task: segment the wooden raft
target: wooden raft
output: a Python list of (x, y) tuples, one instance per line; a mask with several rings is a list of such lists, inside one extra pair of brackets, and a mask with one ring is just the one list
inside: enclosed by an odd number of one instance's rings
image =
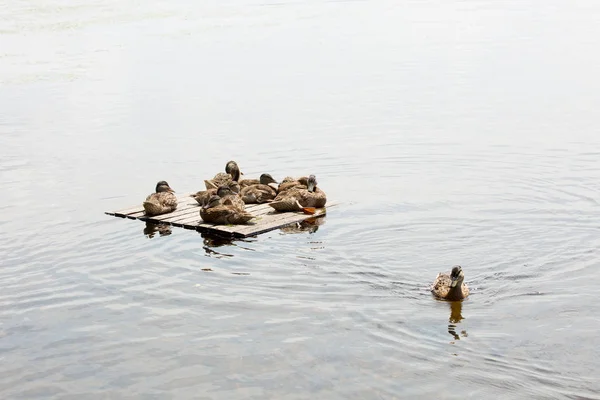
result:
[[(224, 236), (243, 238), (266, 232), (291, 224), (303, 221), (312, 218), (320, 217), (326, 215), (326, 208), (319, 208), (313, 216), (302, 212), (289, 212), (281, 213), (274, 210), (267, 204), (247, 204), (245, 210), (256, 217), (244, 225), (219, 225), (204, 223), (199, 214), (200, 207), (194, 199), (188, 195), (178, 196), (178, 208), (173, 212), (156, 216), (146, 216), (142, 205), (111, 212), (105, 212), (105, 214), (118, 217), (171, 225)], [(327, 207), (334, 206), (338, 203), (328, 201)]]

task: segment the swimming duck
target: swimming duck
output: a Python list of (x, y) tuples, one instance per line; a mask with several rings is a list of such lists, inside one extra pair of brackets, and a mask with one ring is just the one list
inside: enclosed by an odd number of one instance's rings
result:
[(452, 268), (450, 275), (439, 273), (434, 282), (431, 290), (434, 295), (440, 298), (452, 301), (462, 300), (469, 295), (469, 290), (467, 286), (464, 282), (464, 275), (461, 266), (457, 265)]
[[(274, 199), (278, 192), (268, 184), (277, 184), (270, 174), (262, 174), (258, 183), (243, 187), (240, 194), (243, 201), (247, 204), (265, 203)], [(250, 180), (243, 180), (241, 185), (245, 182)]]
[(228, 161), (225, 168), (225, 173), (221, 172), (216, 174), (212, 180), (204, 180), (206, 189), (216, 189), (220, 186), (230, 183), (232, 181), (238, 182), (241, 174), (241, 172), (236, 162), (234, 161)]
[(208, 223), (229, 225), (244, 224), (251, 220), (254, 217), (249, 213), (232, 205), (224, 205), (220, 196), (218, 195), (214, 195), (210, 197), (207, 205), (203, 206), (200, 210), (200, 215), (203, 220)]
[(177, 208), (177, 198), (173, 190), (166, 181), (159, 181), (156, 186), (155, 193), (149, 195), (143, 203), (143, 207), (146, 215), (151, 216), (172, 212)]
[(325, 206), (326, 202), (326, 194), (317, 187), (317, 183), (315, 175), (310, 175), (307, 180), (307, 187), (294, 187), (279, 193), (277, 196), (269, 205), (277, 211), (283, 212), (288, 211), (299, 211), (308, 208), (320, 208)]

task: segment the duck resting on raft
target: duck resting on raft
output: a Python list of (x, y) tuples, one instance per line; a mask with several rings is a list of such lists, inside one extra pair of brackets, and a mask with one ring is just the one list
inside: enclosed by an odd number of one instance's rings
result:
[(150, 194), (143, 203), (143, 207), (146, 215), (153, 216), (168, 213), (174, 211), (177, 207), (177, 198), (173, 190), (166, 181), (159, 181), (156, 186), (155, 193)]
[(254, 216), (246, 211), (237, 207), (228, 201), (226, 205), (220, 195), (214, 195), (209, 198), (208, 204), (202, 206), (199, 212), (201, 217), (205, 222), (210, 223), (224, 225), (231, 225), (244, 224), (251, 220)]
[(216, 174), (213, 179), (209, 180), (205, 180), (205, 186), (207, 190), (212, 189), (217, 189), (219, 186), (226, 185), (233, 181), (238, 182), (241, 174), (242, 174), (237, 163), (234, 161), (228, 161), (225, 168), (225, 172), (221, 172)]
[(325, 206), (327, 200), (326, 195), (321, 189), (317, 187), (317, 181), (315, 175), (310, 175), (307, 180), (306, 188), (302, 187), (294, 187), (280, 192), (274, 200), (268, 204), (277, 211), (281, 212), (296, 211), (304, 211), (305, 213), (314, 214), (317, 208), (321, 208)]
[(277, 196), (277, 190), (270, 184), (277, 184), (277, 181), (269, 174), (262, 174), (259, 180), (244, 180), (239, 183), (242, 188), (240, 194), (245, 204), (259, 204), (271, 201)]

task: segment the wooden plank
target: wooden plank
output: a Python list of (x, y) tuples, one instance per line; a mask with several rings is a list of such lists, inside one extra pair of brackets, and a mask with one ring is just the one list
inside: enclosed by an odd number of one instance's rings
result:
[(255, 212), (253, 211), (265, 205), (263, 204), (246, 204), (244, 209), (250, 212)]
[(183, 219), (178, 221), (173, 221), (172, 225), (185, 228), (186, 229), (196, 229), (197, 226), (202, 223), (202, 219), (201, 218), (198, 213), (198, 215), (189, 216), (187, 219)]
[(118, 216), (122, 216), (124, 217), (129, 214), (140, 211), (141, 209), (143, 212), (143, 208), (141, 204), (139, 206), (133, 207), (112, 212), (107, 212), (106, 214)]
[(255, 216), (259, 216), (267, 214), (271, 212), (275, 212), (275, 210), (266, 203), (264, 204), (257, 205), (259, 206), (255, 208), (250, 212)]
[(228, 236), (234, 236), (235, 231), (240, 225), (216, 225), (204, 222), (198, 213), (197, 215), (194, 215), (182, 220), (174, 222), (174, 225), (183, 227), (187, 229), (195, 229), (200, 231), (220, 234)]
[(251, 220), (256, 222), (254, 225), (239, 225), (235, 233), (241, 235), (241, 237), (245, 237), (252, 236), (294, 223), (300, 222), (312, 218), (317, 218), (325, 215), (327, 207), (333, 207), (338, 204), (331, 201), (331, 204), (327, 204), (326, 208), (318, 209), (314, 215), (305, 214), (302, 212), (283, 212), (285, 213), (274, 212), (261, 216), (259, 220)]
[[(318, 209), (316, 215), (311, 215), (300, 212), (291, 212), (281, 213), (274, 210), (267, 204), (254, 204), (245, 206), (247, 211), (256, 217), (247, 224), (241, 225), (216, 225), (204, 223), (199, 214), (200, 206), (188, 194), (178, 196), (178, 208), (173, 212), (156, 216), (146, 216), (142, 206), (131, 207), (112, 212), (106, 212), (106, 214), (119, 217), (123, 217), (156, 223), (163, 223), (171, 225), (229, 237), (244, 237), (253, 236), (291, 224), (325, 215), (326, 209)], [(335, 206), (339, 203), (330, 200), (327, 204), (327, 208)]]

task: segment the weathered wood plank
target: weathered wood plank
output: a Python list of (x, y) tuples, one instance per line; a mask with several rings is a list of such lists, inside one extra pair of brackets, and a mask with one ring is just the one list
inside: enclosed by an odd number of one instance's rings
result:
[[(261, 216), (257, 219), (251, 221), (255, 225), (239, 225), (235, 232), (243, 237), (251, 236), (262, 233), (284, 226), (294, 223), (303, 221), (307, 219), (320, 217), (326, 215), (326, 208), (316, 210), (318, 212), (313, 215), (305, 214), (302, 212), (290, 212), (280, 213), (275, 211)], [(333, 207), (338, 203), (332, 202), (326, 206), (330, 208)]]
[(185, 228), (186, 229), (196, 229), (197, 226), (202, 223), (202, 219), (201, 218), (198, 213), (198, 215), (195, 215), (189, 216), (185, 219), (180, 220), (172, 222), (172, 225)]
[(273, 212), (275, 210), (266, 203), (258, 205), (258, 207), (254, 208), (251, 213), (256, 216), (259, 216)]
[[(190, 195), (185, 194), (178, 197), (178, 208), (173, 212), (156, 216), (146, 216), (142, 206), (131, 207), (112, 212), (106, 212), (106, 214), (119, 217), (123, 217), (156, 223), (163, 223), (171, 225), (220, 235), (238, 237), (242, 238), (259, 234), (284, 226), (325, 215), (325, 208), (317, 210), (315, 216), (298, 212), (279, 213), (275, 211), (267, 204), (254, 204), (245, 206), (247, 211), (256, 217), (247, 224), (243, 225), (216, 225), (204, 223), (199, 214), (200, 207)], [(339, 203), (328, 201), (327, 208), (333, 207)]]
[(201, 231), (217, 233), (225, 234), (229, 236), (234, 234), (234, 233), (241, 225), (217, 225), (206, 223), (202, 220), (199, 214), (188, 216), (188, 218), (179, 220), (172, 223), (174, 225), (183, 227), (187, 229), (196, 229)]

